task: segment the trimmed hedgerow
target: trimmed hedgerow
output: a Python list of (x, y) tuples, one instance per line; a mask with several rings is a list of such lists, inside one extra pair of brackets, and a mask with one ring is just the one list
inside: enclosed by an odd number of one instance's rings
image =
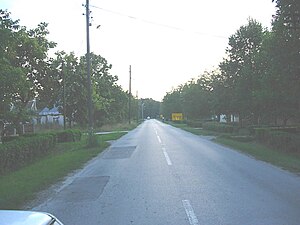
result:
[(4, 138), (3, 144), (0, 145), (0, 174), (3, 174), (7, 172), (16, 170), (21, 167), (28, 164), (37, 159), (44, 156), (53, 150), (56, 143), (59, 142), (71, 142), (80, 141), (82, 134), (80, 130), (66, 130), (64, 131), (55, 132), (32, 134), (27, 134), (29, 135), (11, 137), (9, 136)]
[(57, 138), (57, 142), (73, 142), (80, 141), (81, 139), (82, 134), (80, 130), (72, 129), (68, 129), (70, 130), (59, 131), (61, 132), (56, 132), (55, 134)]
[[(281, 131), (286, 129), (270, 128), (256, 128), (255, 131), (255, 138), (260, 142), (266, 144), (275, 148), (281, 151), (288, 152), (300, 152), (300, 135), (296, 133), (292, 133)], [(291, 131), (290, 129), (287, 130)]]
[(19, 136), (5, 136), (1, 137), (2, 144), (3, 143), (5, 143), (13, 141), (19, 138)]
[(216, 122), (205, 122), (207, 123), (203, 123), (203, 129), (209, 130), (222, 133), (233, 133), (235, 131), (235, 127), (231, 124), (227, 124)]
[(201, 128), (203, 126), (203, 122), (202, 121), (192, 120), (187, 120), (186, 123), (188, 126), (197, 128)]
[(21, 137), (13, 141), (6, 143), (0, 144), (0, 175), (10, 171), (13, 171), (21, 167), (30, 163), (38, 158), (43, 156), (52, 150), (56, 143), (55, 136), (50, 134), (46, 134), (42, 135), (38, 135), (30, 138)]

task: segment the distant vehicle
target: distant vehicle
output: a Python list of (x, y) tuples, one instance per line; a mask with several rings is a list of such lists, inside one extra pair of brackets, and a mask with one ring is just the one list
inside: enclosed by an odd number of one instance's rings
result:
[(0, 224), (3, 225), (62, 225), (64, 224), (57, 219), (57, 218), (52, 215), (48, 213), (40, 212), (27, 211), (15, 210), (0, 210)]
[(151, 118), (148, 116), (147, 119), (148, 120)]

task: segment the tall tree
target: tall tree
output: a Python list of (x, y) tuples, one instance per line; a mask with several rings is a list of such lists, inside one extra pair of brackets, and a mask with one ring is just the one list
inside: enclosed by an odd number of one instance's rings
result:
[(20, 122), (26, 120), (26, 105), (31, 100), (43, 89), (40, 80), (44, 73), (45, 67), (48, 65), (45, 63), (47, 56), (47, 51), (56, 45), (45, 38), (48, 32), (46, 23), (40, 23), (36, 29), (27, 30), (25, 26), (20, 26), (18, 21), (14, 21), (10, 18), (10, 14), (6, 11), (0, 10), (0, 37), (1, 41), (0, 58), (1, 71), (0, 74), (1, 88), (2, 96), (0, 101), (2, 114), (5, 114), (4, 117), (14, 123), (17, 128)]
[(162, 106), (162, 110), (163, 114), (166, 119), (171, 119), (172, 117), (171, 118), (172, 113), (184, 113), (184, 108), (182, 104), (182, 86), (177, 87), (179, 88), (174, 89), (170, 92), (165, 95), (163, 99)]
[(229, 38), (229, 46), (226, 50), (227, 54), (227, 58), (220, 64), (220, 68), (226, 79), (226, 82), (230, 88), (231, 92), (230, 107), (233, 112), (238, 113), (241, 121), (247, 118), (252, 118), (255, 113), (254, 104), (253, 92), (255, 88), (255, 79), (254, 75), (256, 74), (255, 58), (256, 54), (260, 51), (264, 35), (264, 31), (261, 24), (250, 18), (246, 26), (241, 26), (237, 32)]
[(300, 115), (300, 53), (300, 2), (296, 0), (276, 0), (277, 11), (273, 21), (273, 40), (272, 46), (270, 49), (270, 56), (273, 60), (274, 65), (273, 69), (274, 77), (278, 82), (274, 84), (274, 89), (278, 94), (276, 104), (276, 115), (286, 123), (290, 118), (298, 118)]

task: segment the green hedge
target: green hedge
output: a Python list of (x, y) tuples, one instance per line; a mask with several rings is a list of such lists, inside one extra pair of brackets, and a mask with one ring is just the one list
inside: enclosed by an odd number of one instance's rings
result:
[(19, 136), (3, 136), (1, 139), (2, 143), (6, 143), (12, 141), (13, 141), (19, 138)]
[(28, 138), (21, 137), (8, 143), (4, 143), (0, 145), (0, 174), (3, 174), (7, 172), (16, 170), (22, 166), (26, 165), (38, 158), (44, 155), (52, 150), (56, 143), (56, 136), (49, 134), (43, 134), (45, 135), (40, 135)]
[(207, 123), (203, 123), (203, 129), (214, 131), (222, 133), (233, 133), (235, 130), (235, 126), (231, 125), (233, 124), (228, 124), (216, 122), (205, 122)]
[(82, 134), (80, 130), (70, 129), (69, 130), (59, 131), (61, 132), (56, 132), (55, 134), (57, 138), (57, 142), (73, 142), (80, 141), (81, 139)]
[(260, 142), (266, 144), (275, 148), (282, 151), (289, 152), (300, 152), (300, 135), (292, 133), (280, 131), (285, 129), (263, 128), (256, 128), (255, 131), (255, 138)]
[(203, 122), (201, 121), (187, 120), (186, 123), (188, 126), (197, 128), (201, 128), (203, 126)]
[(10, 142), (23, 137), (26, 138), (30, 138), (42, 135), (48, 134), (53, 135), (56, 137), (56, 141), (60, 143), (63, 142), (73, 142), (80, 141), (81, 139), (82, 134), (80, 130), (74, 129), (68, 129), (70, 130), (56, 131), (45, 133), (31, 133), (25, 134), (21, 136), (6, 136), (2, 137), (2, 142), (5, 143)]
[(82, 134), (80, 130), (67, 130), (63, 131), (44, 133), (30, 134), (22, 136), (10, 137), (4, 137), (3, 144), (0, 145), (0, 174), (6, 173), (10, 171), (13, 171), (45, 155), (49, 152), (53, 150), (56, 143), (59, 142), (71, 142), (80, 141)]

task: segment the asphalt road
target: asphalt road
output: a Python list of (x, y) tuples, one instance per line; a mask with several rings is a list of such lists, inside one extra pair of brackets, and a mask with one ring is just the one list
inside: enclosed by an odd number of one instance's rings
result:
[(154, 120), (149, 120), (117, 141), (108, 149), (93, 160), (82, 170), (67, 179), (48, 193), (52, 193), (47, 200), (32, 209), (53, 213), (67, 225), (164, 225), (168, 224), (177, 225), (215, 225), (219, 224), (234, 225), (300, 225), (300, 178), (296, 175), (214, 143), (209, 140), (186, 132)]

